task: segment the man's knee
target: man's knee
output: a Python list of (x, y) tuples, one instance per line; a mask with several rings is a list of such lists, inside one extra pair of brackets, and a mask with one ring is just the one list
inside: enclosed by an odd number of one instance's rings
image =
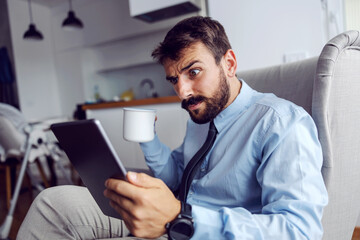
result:
[(42, 191), (35, 199), (31, 207), (41, 212), (42, 211), (55, 210), (61, 211), (65, 213), (67, 208), (71, 208), (76, 207), (74, 203), (81, 201), (86, 201), (86, 199), (89, 194), (88, 190), (84, 187), (73, 186), (67, 185), (69, 186), (58, 186), (49, 188)]

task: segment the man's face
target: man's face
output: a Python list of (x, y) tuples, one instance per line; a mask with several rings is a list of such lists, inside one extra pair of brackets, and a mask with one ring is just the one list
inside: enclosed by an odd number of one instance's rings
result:
[(177, 94), (182, 101), (182, 107), (188, 111), (193, 121), (199, 124), (208, 122), (215, 118), (225, 107), (229, 100), (230, 95), (229, 86), (221, 64), (217, 65), (211, 52), (207, 49), (205, 45), (199, 42), (191, 45), (182, 51), (178, 61), (166, 60), (164, 64), (166, 75), (166, 79), (172, 83)]

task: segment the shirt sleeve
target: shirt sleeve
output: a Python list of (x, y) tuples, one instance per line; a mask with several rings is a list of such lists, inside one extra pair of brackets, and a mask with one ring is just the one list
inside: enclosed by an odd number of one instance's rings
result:
[(160, 141), (156, 134), (154, 140), (144, 143), (140, 143), (140, 146), (144, 154), (145, 159), (148, 166), (152, 171), (155, 177), (160, 179), (164, 181), (169, 188), (173, 191), (177, 190), (178, 186), (180, 185), (181, 179), (182, 174), (184, 169), (183, 152), (183, 144), (175, 150), (171, 151), (171, 149)]
[(295, 117), (283, 116), (279, 118), (272, 118), (266, 125), (264, 133), (259, 140), (257, 151), (260, 155), (260, 163), (256, 173), (256, 177), (262, 190), (261, 199), (263, 207), (259, 213), (252, 213), (241, 207), (223, 207), (219, 209), (211, 209), (193, 204), (192, 211), (195, 227), (194, 239), (250, 239), (267, 240), (310, 239), (314, 240), (321, 239), (323, 231), (321, 221), (324, 206), (326, 206), (328, 200), (326, 190), (321, 173), (322, 159), (322, 151), (317, 136), (317, 131), (311, 117), (305, 114)]

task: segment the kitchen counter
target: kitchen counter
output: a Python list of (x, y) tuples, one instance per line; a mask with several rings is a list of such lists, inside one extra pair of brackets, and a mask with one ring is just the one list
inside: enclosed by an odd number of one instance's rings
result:
[(178, 96), (165, 96), (167, 97), (150, 98), (144, 99), (140, 99), (128, 101), (122, 101), (106, 102), (89, 104), (85, 104), (81, 105), (81, 110), (85, 111), (91, 109), (99, 109), (125, 107), (130, 107), (144, 105), (149, 105), (160, 104), (169, 103), (180, 102), (180, 100)]

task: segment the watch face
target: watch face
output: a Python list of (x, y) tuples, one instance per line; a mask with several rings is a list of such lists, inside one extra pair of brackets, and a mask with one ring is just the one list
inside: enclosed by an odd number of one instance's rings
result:
[(181, 219), (177, 219), (170, 227), (169, 231), (169, 235), (171, 238), (172, 239), (177, 239), (175, 240), (182, 239), (188, 239), (193, 235), (194, 231), (193, 224), (191, 220), (187, 219), (179, 218)]

